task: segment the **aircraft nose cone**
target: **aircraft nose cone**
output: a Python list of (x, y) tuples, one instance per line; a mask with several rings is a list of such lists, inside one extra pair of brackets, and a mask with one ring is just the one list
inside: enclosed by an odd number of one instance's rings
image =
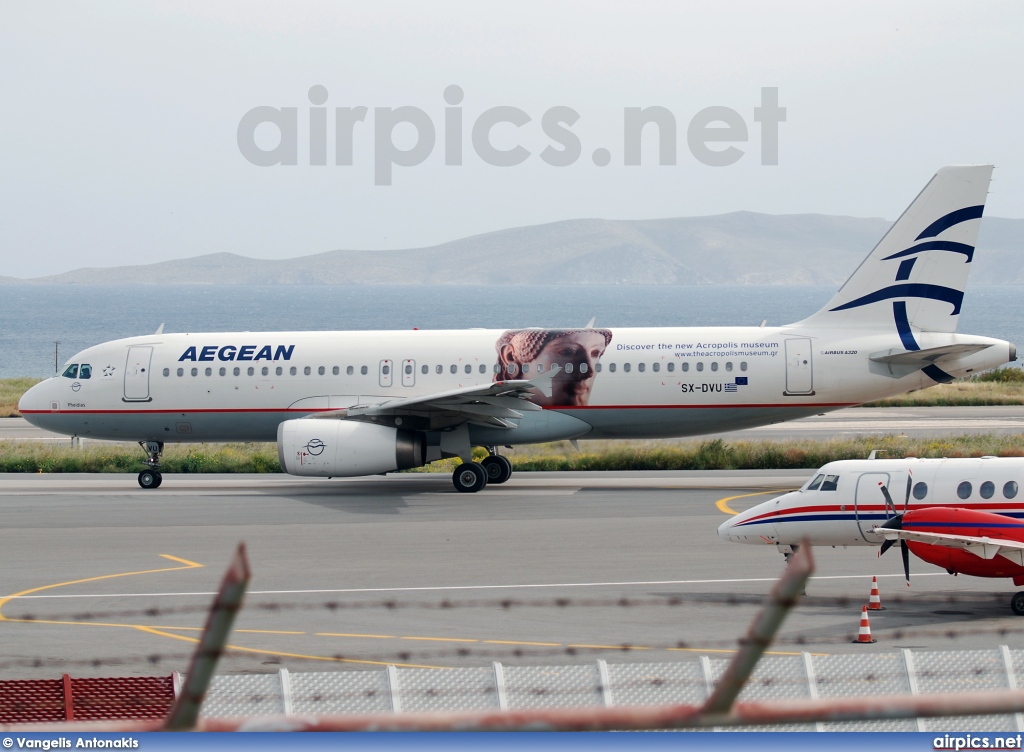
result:
[(718, 528), (718, 535), (724, 540), (731, 542), (737, 542), (734, 533), (734, 519), (729, 519), (721, 524)]
[(50, 407), (47, 397), (48, 388), (47, 387), (49, 380), (46, 380), (29, 388), (21, 397), (18, 404), (18, 409), (26, 420), (33, 424), (33, 415), (41, 411), (48, 411)]

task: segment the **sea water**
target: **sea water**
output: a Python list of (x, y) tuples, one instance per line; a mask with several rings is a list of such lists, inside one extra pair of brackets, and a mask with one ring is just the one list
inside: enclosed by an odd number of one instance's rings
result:
[[(600, 327), (691, 326), (756, 326), (766, 319), (771, 326), (798, 321), (822, 307), (836, 291), (832, 286), (183, 286), (53, 286), (19, 285), (0, 287), (0, 378), (28, 375), (42, 378), (55, 373), (55, 349), (58, 367), (83, 348), (117, 338), (154, 333), (162, 323), (166, 332), (316, 330), (434, 329), (550, 327), (583, 327), (593, 318)], [(1024, 286), (976, 286), (967, 289), (958, 331), (1008, 340), (1024, 346)]]

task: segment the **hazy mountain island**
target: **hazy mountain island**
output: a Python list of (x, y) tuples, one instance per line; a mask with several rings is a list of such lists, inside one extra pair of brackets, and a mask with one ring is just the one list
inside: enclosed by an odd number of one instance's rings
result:
[[(109, 268), (85, 268), (61, 274), (24, 280), (0, 276), (0, 284), (78, 284), (101, 285), (194, 284), (477, 284), (502, 285), (585, 284), (787, 284), (841, 284), (892, 224), (884, 219), (818, 215), (769, 215), (750, 212), (737, 212), (718, 216), (625, 221), (582, 219), (496, 231), (425, 248), (390, 251), (339, 250), (292, 259), (270, 261), (223, 253), (144, 265)], [(1024, 219), (985, 218), (970, 280), (974, 284), (1024, 284)]]

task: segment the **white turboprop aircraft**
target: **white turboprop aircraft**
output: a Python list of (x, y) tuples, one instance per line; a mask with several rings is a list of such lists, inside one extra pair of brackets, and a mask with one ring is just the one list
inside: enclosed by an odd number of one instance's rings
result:
[[(976, 458), (843, 460), (826, 464), (798, 490), (764, 502), (730, 518), (719, 527), (719, 536), (731, 542), (776, 546), (787, 558), (801, 542), (822, 546), (881, 546), (881, 553), (899, 540), (909, 584), (909, 552), (954, 574), (1012, 579), (1016, 586), (1024, 585), (1024, 496), (1020, 493), (1024, 478), (1024, 458)], [(1024, 616), (1024, 591), (1015, 595), (1010, 603), (1015, 613)]]
[[(61, 433), (99, 439), (140, 441), (149, 467), (138, 476), (142, 488), (160, 486), (159, 460), (165, 442), (277, 441), (283, 470), (301, 476), (360, 476), (416, 467), (447, 456), (463, 458), (452, 479), (458, 491), (474, 492), (509, 478), (512, 466), (495, 447), (559, 440), (676, 437), (747, 428), (807, 416), (921, 388), (1015, 360), (1015, 347), (1006, 341), (955, 333), (992, 170), (992, 166), (955, 166), (941, 169), (823, 310), (802, 321), (782, 327), (579, 329), (158, 334), (112, 341), (86, 349), (69, 360), (62, 374), (32, 387), (18, 405), (31, 424)], [(472, 446), (486, 447), (491, 454), (479, 464), (471, 461)]]

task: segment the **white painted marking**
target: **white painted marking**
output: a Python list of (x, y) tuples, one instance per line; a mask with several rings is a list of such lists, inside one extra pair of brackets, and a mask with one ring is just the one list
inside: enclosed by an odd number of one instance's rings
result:
[[(775, 582), (778, 578), (734, 578), (728, 579), (610, 582), (494, 585), (441, 586), (374, 588), (281, 590), (260, 590), (248, 591), (246, 595), (345, 594), (385, 593), (394, 592), (424, 592), (572, 588), (619, 587), (640, 587), (674, 585), (688, 585)], [(10, 600), (47, 599), (104, 598), (160, 597), (208, 597), (217, 594), (213, 591), (205, 592), (169, 592), (57, 595), (38, 595), (11, 597)], [(812, 577), (811, 581), (863, 579), (865, 574)], [(914, 577), (949, 576), (943, 572), (915, 574)], [(882, 574), (877, 578), (903, 578), (904, 574)]]

